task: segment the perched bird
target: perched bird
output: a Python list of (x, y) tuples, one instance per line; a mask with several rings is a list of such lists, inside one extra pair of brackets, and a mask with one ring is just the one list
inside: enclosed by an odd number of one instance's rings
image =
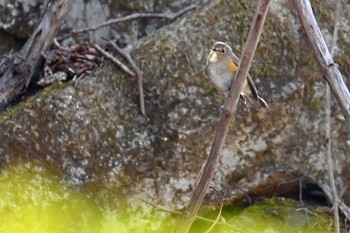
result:
[[(235, 73), (237, 72), (239, 62), (240, 62), (239, 58), (234, 54), (230, 46), (222, 42), (216, 42), (211, 49), (207, 58), (206, 63), (206, 71), (209, 78), (219, 92), (227, 95), (228, 92), (235, 77)], [(259, 96), (256, 88), (252, 79), (250, 75), (248, 74), (241, 93), (240, 94), (240, 98), (246, 105), (247, 100), (254, 106), (258, 108), (267, 108), (268, 106), (266, 102)]]

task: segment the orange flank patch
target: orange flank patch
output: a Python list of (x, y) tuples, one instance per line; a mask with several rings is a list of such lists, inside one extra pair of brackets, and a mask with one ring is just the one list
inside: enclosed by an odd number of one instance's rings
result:
[(229, 69), (231, 71), (236, 72), (238, 68), (238, 67), (232, 60), (229, 64), (228, 70)]

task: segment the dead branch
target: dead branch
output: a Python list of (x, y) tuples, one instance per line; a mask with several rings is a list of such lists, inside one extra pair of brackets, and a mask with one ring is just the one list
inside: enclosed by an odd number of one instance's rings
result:
[(138, 85), (139, 101), (140, 107), (140, 111), (144, 116), (145, 114), (144, 96), (143, 93), (143, 85), (142, 83), (143, 73), (139, 67), (136, 64), (131, 57), (129, 53), (124, 52), (119, 46), (112, 41), (109, 41), (107, 44), (117, 51), (117, 52), (121, 54), (121, 56), (125, 58), (132, 67), (135, 70), (136, 74), (128, 68), (125, 64), (115, 57), (106, 51), (96, 44), (93, 44), (93, 47), (106, 58), (123, 70), (125, 73), (131, 76), (136, 76)]
[(296, 8), (303, 27), (308, 37), (310, 43), (315, 53), (320, 66), (324, 74), (325, 79), (331, 88), (333, 93), (336, 98), (345, 118), (350, 126), (350, 94), (348, 89), (345, 83), (337, 66), (334, 62), (330, 54), (324, 39), (319, 28), (313, 13), (310, 2), (307, 0), (295, 0), (294, 3)]
[[(336, 185), (334, 174), (334, 162), (331, 150), (332, 146), (331, 129), (331, 95), (329, 85), (326, 84), (326, 98), (325, 113), (326, 117), (325, 130), (326, 143), (327, 165), (328, 176), (330, 183), (330, 185), (332, 192), (333, 211), (334, 215), (335, 231), (336, 233), (340, 233), (339, 214), (339, 196), (338, 191)], [(337, 41), (338, 30), (341, 6), (341, 0), (337, 0), (336, 6), (336, 10), (334, 22), (334, 28), (331, 49), (330, 53), (333, 58)]]
[[(306, 0), (295, 0), (294, 3), (296, 8), (303, 27), (308, 37), (309, 41), (312, 46), (315, 53), (317, 59), (324, 74), (325, 79), (330, 87), (342, 111), (344, 116), (350, 126), (350, 94), (348, 89), (345, 84), (340, 72), (338, 68), (334, 62), (321, 33), (313, 13), (310, 2)], [(339, 199), (333, 189), (324, 185), (321, 186), (328, 198), (339, 207), (347, 218), (350, 219), (350, 210), (348, 206), (343, 202), (339, 202)]]
[[(341, 200), (338, 204), (340, 209), (347, 219), (350, 219), (350, 208), (342, 201)], [(327, 186), (320, 184), (319, 185), (321, 188), (322, 186), (322, 189), (329, 199), (330, 198), (332, 197), (332, 191), (330, 187), (331, 186)]]
[[(57, 40), (62, 40), (77, 34), (91, 31), (96, 30), (102, 27), (117, 23), (139, 19), (144, 18), (156, 18), (165, 19), (169, 21), (173, 21), (184, 14), (198, 7), (197, 5), (191, 5), (179, 11), (174, 13), (136, 13), (123, 17), (109, 20), (101, 24), (94, 26), (77, 30), (73, 30), (68, 34), (57, 38)], [(140, 110), (143, 115), (145, 115), (145, 109), (143, 89), (143, 73), (133, 60), (130, 55), (131, 54), (126, 53), (119, 48), (114, 42), (111, 41), (107, 44), (112, 47), (126, 59), (136, 72), (136, 76), (138, 85), (138, 87)], [(135, 76), (135, 73), (130, 70), (129, 68), (116, 58), (104, 50), (95, 43), (94, 48), (98, 51), (105, 57), (119, 67), (126, 73), (131, 76)], [(53, 41), (57, 43), (58, 45), (57, 41)]]
[(91, 45), (102, 55), (109, 60), (119, 67), (126, 73), (131, 76), (135, 76), (135, 73), (132, 71), (124, 64), (119, 60), (112, 55), (107, 52), (98, 45), (96, 44)]
[(143, 90), (143, 74), (142, 70), (138, 67), (132, 58), (129, 53), (124, 52), (117, 44), (112, 41), (110, 41), (106, 44), (113, 48), (124, 57), (133, 68), (136, 73), (137, 82), (138, 84), (139, 102), (140, 106), (140, 110), (143, 115), (145, 115), (145, 108)]
[(225, 102), (219, 122), (216, 133), (210, 153), (207, 159), (203, 174), (193, 193), (188, 207), (178, 221), (175, 231), (177, 233), (187, 233), (189, 230), (197, 214), (205, 195), (207, 189), (215, 171), (217, 164), (221, 157), (221, 151), (232, 119), (235, 112), (239, 97), (248, 72), (258, 43), (268, 10), (269, 6), (271, 0), (259, 0), (257, 6), (255, 13), (248, 36), (246, 44), (244, 48), (236, 76), (233, 82), (228, 96)]
[(0, 80), (0, 91), (2, 98), (0, 98), (0, 110), (2, 110), (6, 107), (8, 102), (10, 102), (27, 88), (33, 76), (38, 72), (38, 68), (42, 61), (42, 53), (49, 48), (57, 31), (61, 24), (63, 18), (73, 0), (60, 0), (58, 1), (50, 1), (49, 4), (38, 26), (20, 51), (20, 52), (14, 55), (11, 62), (6, 68)]
[(81, 29), (77, 30), (73, 30), (68, 34), (62, 36), (58, 38), (58, 40), (62, 40), (75, 35), (78, 34), (82, 33), (96, 30), (102, 27), (108, 26), (109, 25), (127, 21), (130, 21), (143, 18), (154, 18), (165, 19), (171, 22), (188, 12), (198, 7), (197, 5), (191, 5), (179, 11), (174, 13), (135, 13), (124, 17), (113, 19), (106, 21), (101, 24), (94, 26)]

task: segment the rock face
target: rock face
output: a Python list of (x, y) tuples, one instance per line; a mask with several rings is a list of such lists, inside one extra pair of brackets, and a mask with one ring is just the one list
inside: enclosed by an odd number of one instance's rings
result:
[[(192, 3), (203, 4), (208, 4), (208, 0), (175, 1), (159, 0), (137, 1), (139, 0), (121, 1), (93, 1), (75, 0), (67, 14), (66, 18), (62, 23), (62, 29), (59, 35), (65, 34), (72, 28), (79, 29), (98, 25), (110, 19), (121, 17), (134, 13), (141, 13), (150, 12), (154, 13), (169, 12), (175, 12)], [(1, 43), (3, 37), (11, 35), (21, 39), (25, 39), (29, 37), (34, 29), (46, 7), (46, 1), (40, 0), (20, 0), (16, 1), (8, 0), (0, 0), (0, 29), (6, 33), (1, 33), (0, 38)], [(140, 38), (153, 32), (167, 23), (165, 20), (154, 19), (150, 19), (136, 20), (123, 23), (115, 24), (111, 27), (102, 27), (87, 34), (83, 37), (86, 39), (88, 34), (90, 41), (99, 42), (105, 42), (105, 38), (112, 38), (118, 40), (118, 44), (125, 45), (133, 43)], [(10, 43), (15, 38), (9, 37), (7, 43)], [(0, 43), (0, 52), (4, 44)]]
[[(143, 64), (146, 118), (139, 113), (136, 80), (126, 76), (109, 64), (99, 68), (79, 81), (76, 86), (72, 82), (62, 85), (54, 85), (7, 112), (0, 119), (0, 158), (2, 163), (8, 163), (19, 158), (44, 160), (61, 171), (67, 182), (81, 185), (94, 180), (107, 180), (111, 186), (122, 187), (132, 194), (153, 196), (157, 202), (180, 206), (186, 204), (193, 186), (195, 177), (209, 152), (223, 101), (211, 85), (203, 70), (206, 55), (213, 43), (218, 40), (227, 42), (238, 55), (242, 50), (256, 5), (255, 1), (240, 1), (220, 0), (203, 6), (168, 25), (135, 42), (132, 46), (132, 55), (139, 65)], [(261, 95), (269, 104), (269, 110), (258, 112), (239, 104), (236, 117), (230, 128), (222, 158), (212, 183), (223, 192), (227, 201), (244, 198), (246, 193), (252, 197), (297, 192), (298, 180), (301, 176), (311, 177), (321, 184), (327, 186), (327, 172), (324, 130), (325, 124), (325, 83), (301, 29), (295, 11), (287, 0), (273, 1), (251, 70), (251, 74)], [(342, 185), (341, 175), (349, 162), (350, 140), (348, 127), (333, 99), (332, 110), (332, 152), (334, 156), (338, 184)], [(349, 48), (349, 29), (345, 22), (349, 15), (349, 6), (345, 4), (341, 24), (336, 59), (344, 76), (348, 78)], [(318, 2), (314, 9), (326, 38), (331, 38), (334, 7)]]

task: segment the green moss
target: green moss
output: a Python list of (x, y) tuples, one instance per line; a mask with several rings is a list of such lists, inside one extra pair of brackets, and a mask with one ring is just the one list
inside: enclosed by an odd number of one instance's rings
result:
[[(43, 164), (38, 162), (21, 162), (5, 168), (1, 171), (0, 178), (0, 231), (10, 233), (31, 232), (35, 233), (46, 232), (92, 232), (106, 233), (151, 232), (169, 232), (176, 222), (177, 216), (154, 209), (139, 200), (132, 199), (132, 195), (128, 196), (120, 196), (117, 191), (109, 185), (103, 187), (103, 182), (91, 183), (79, 190), (62, 183), (58, 177), (54, 175), (53, 171)], [(220, 222), (215, 227), (214, 232), (281, 232), (285, 233), (292, 232), (328, 232), (331, 222), (330, 217), (315, 210), (305, 209), (298, 209), (296, 201), (276, 198), (266, 200), (256, 205), (248, 207), (240, 206), (228, 206), (224, 208)], [(211, 223), (206, 221), (198, 220), (193, 225), (191, 232), (203, 232), (210, 227)], [(200, 214), (209, 219), (215, 219), (217, 211), (205, 207)]]

